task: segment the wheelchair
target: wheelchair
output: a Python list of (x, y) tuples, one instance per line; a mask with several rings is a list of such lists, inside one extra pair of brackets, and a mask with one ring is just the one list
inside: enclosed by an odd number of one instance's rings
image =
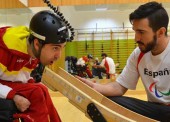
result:
[(9, 100), (0, 98), (0, 122), (24, 122), (24, 120), (26, 120), (30, 122), (34, 122), (34, 120), (28, 115), (21, 113), (18, 111), (16, 106), (13, 100)]
[[(34, 121), (30, 116), (23, 113), (19, 112), (13, 100), (9, 100), (0, 98), (0, 122), (22, 122), (26, 121), (30, 122), (34, 122)], [(44, 67), (42, 64), (39, 64), (31, 73), (31, 75), (34, 79), (37, 82), (41, 82), (41, 78), (43, 73)]]

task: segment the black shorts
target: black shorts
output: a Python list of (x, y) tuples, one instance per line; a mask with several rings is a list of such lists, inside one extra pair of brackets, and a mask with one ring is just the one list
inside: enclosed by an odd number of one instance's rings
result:
[(170, 106), (168, 106), (156, 103), (145, 101), (134, 98), (127, 97), (123, 96), (119, 97), (108, 97), (108, 98), (122, 106), (126, 108), (142, 115), (159, 121), (164, 122), (170, 122)]

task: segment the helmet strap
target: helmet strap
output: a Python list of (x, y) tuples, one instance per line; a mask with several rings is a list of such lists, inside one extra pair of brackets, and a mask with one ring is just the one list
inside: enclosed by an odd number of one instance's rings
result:
[(34, 44), (34, 40), (31, 45), (32, 49), (32, 51), (34, 55), (37, 59), (41, 59), (40, 58), (42, 47), (45, 45), (42, 43), (38, 40), (39, 44), (38, 46), (39, 46), (37, 51)]

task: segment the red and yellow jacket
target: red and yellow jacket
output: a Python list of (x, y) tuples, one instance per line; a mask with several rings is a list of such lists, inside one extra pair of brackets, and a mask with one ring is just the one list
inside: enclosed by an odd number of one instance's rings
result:
[[(23, 82), (21, 83), (33, 82), (33, 80), (30, 76), (31, 71), (37, 66), (38, 62), (38, 60), (36, 59), (32, 59), (28, 53), (27, 50), (27, 37), (28, 37), (30, 33), (27, 27), (23, 26), (19, 26), (17, 27), (6, 27), (0, 28), (0, 81), (13, 82)], [(0, 98), (3, 98), (12, 99), (15, 93), (15, 91), (11, 88), (7, 86), (0, 84)]]

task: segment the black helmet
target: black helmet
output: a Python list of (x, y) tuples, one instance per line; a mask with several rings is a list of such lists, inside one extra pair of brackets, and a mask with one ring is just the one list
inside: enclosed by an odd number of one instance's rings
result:
[(35, 14), (32, 18), (30, 22), (30, 26), (29, 26), (31, 34), (32, 35), (41, 40), (45, 42), (43, 43), (50, 43), (57, 44), (67, 42), (65, 41), (69, 40), (69, 33), (67, 27), (60, 17), (56, 14), (48, 10), (44, 10)]
[(87, 57), (93, 59), (93, 56), (90, 54), (88, 54)]

